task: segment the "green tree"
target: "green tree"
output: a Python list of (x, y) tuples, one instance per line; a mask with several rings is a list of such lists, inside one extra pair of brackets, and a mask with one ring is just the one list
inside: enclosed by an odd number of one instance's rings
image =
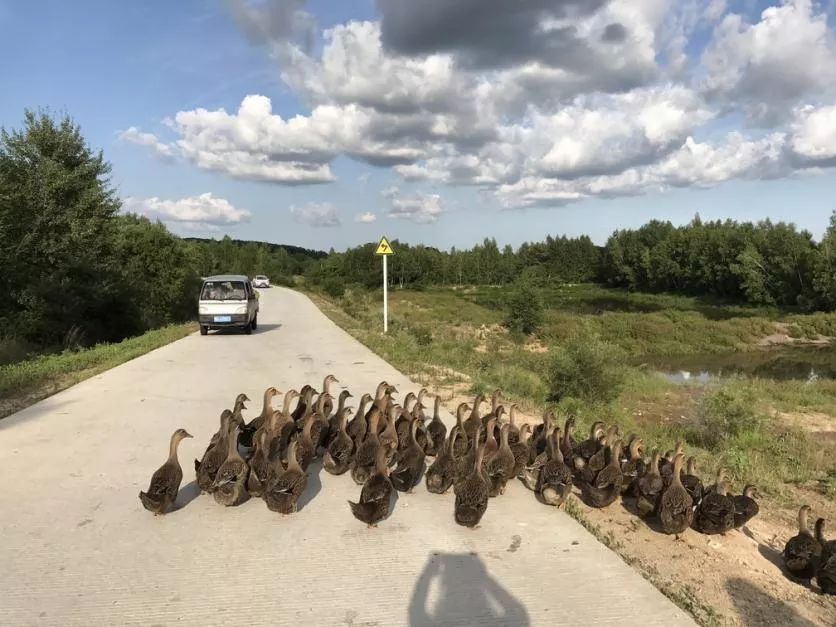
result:
[(530, 334), (536, 331), (542, 323), (543, 306), (538, 291), (530, 284), (522, 282), (514, 291), (508, 300), (505, 326), (511, 330), (526, 334)]
[(113, 245), (114, 219), (121, 203), (109, 183), (110, 165), (87, 145), (79, 128), (68, 115), (58, 121), (45, 112), (26, 110), (22, 129), (10, 131), (4, 128), (0, 132), (0, 262), (3, 268), (3, 293), (8, 296), (0, 300), (0, 317), (4, 327), (32, 342), (43, 344), (59, 344), (71, 329), (88, 341), (119, 339), (142, 326), (115, 266)]

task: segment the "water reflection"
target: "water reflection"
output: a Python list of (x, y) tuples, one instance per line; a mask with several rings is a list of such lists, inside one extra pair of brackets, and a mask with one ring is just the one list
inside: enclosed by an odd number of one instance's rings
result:
[(744, 375), (768, 379), (813, 381), (827, 379), (836, 379), (836, 348), (830, 346), (814, 347), (807, 346), (720, 354), (687, 355), (652, 358), (643, 358), (642, 366), (657, 372), (672, 382), (704, 383), (734, 375)]

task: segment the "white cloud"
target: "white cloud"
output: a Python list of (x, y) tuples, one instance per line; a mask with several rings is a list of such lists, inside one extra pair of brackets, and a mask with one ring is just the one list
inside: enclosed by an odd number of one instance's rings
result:
[(331, 203), (323, 202), (321, 203), (311, 202), (301, 206), (291, 206), (289, 210), (291, 214), (298, 222), (315, 227), (332, 227), (341, 225), (341, 220), (336, 209)]
[(165, 158), (169, 158), (173, 157), (174, 153), (171, 146), (162, 142), (153, 133), (141, 132), (136, 126), (132, 126), (127, 129), (118, 132), (117, 135), (120, 140), (129, 142), (138, 145), (150, 148), (156, 152), (158, 156)]
[(366, 223), (373, 223), (376, 219), (376, 215), (370, 212), (366, 212), (355, 215), (355, 222)]
[[(393, 169), (402, 180), (436, 183), (437, 194), (390, 192), (383, 214), (428, 224), (444, 214), (444, 185), (474, 185), (493, 194), (504, 207), (568, 203), (590, 198), (650, 193), (683, 186), (708, 187), (735, 178), (775, 178), (807, 169), (836, 166), (836, 116), (831, 103), (836, 99), (836, 44), (823, 12), (809, 0), (787, 0), (756, 15), (753, 22), (728, 10), (726, 0), (596, 0), (581, 4), (567, 0), (531, 0), (525, 3), (488, 3), (475, 0), (378, 0), (381, 21), (349, 21), (323, 31), (321, 46), (309, 45), (314, 21), (300, 0), (266, 0), (257, 6), (241, 0), (227, 1), (243, 33), (275, 58), (284, 81), (306, 107), (298, 116), (277, 115), (266, 95), (244, 94), (236, 111), (197, 109), (175, 112), (167, 124), (175, 139), (169, 142), (131, 126), (122, 138), (230, 177), (292, 186), (334, 182), (331, 162), (340, 155), (374, 166)], [(334, 207), (307, 205), (293, 210), (295, 218), (310, 225), (340, 223)], [(747, 125), (734, 124), (743, 115)]]
[(404, 196), (397, 187), (391, 187), (381, 191), (384, 198), (388, 200), (389, 205), (384, 211), (389, 217), (405, 219), (417, 224), (427, 224), (436, 222), (443, 212), (442, 201), (440, 195), (419, 193), (411, 196)]
[(200, 195), (173, 200), (166, 200), (156, 197), (146, 198), (128, 197), (122, 200), (124, 211), (141, 215), (154, 219), (159, 219), (165, 223), (176, 224), (185, 228), (200, 230), (216, 230), (222, 226), (234, 225), (249, 221), (252, 215), (248, 210), (237, 208), (225, 199), (215, 197), (208, 192)]

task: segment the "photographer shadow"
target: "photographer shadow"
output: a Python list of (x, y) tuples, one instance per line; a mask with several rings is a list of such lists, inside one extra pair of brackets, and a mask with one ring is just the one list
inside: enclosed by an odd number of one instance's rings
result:
[[(431, 555), (416, 583), (408, 609), (410, 627), (450, 626), (462, 625), (529, 627), (531, 623), (526, 607), (490, 575), (481, 559), (473, 553), (438, 553)], [(431, 586), (434, 582), (434, 589), (431, 594)]]

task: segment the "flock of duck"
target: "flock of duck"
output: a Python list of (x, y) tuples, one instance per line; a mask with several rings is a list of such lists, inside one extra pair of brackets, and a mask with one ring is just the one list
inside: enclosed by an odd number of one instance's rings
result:
[[(361, 487), (358, 501), (348, 501), (353, 516), (372, 528), (389, 515), (391, 491), (411, 492), (423, 475), (427, 491), (440, 495), (452, 488), (455, 494), (454, 519), (459, 525), (477, 528), (491, 500), (504, 494), (508, 482), (518, 478), (544, 504), (561, 507), (575, 486), (587, 506), (605, 508), (621, 497), (634, 500), (635, 512), (658, 530), (677, 537), (690, 528), (705, 534), (722, 534), (740, 527), (758, 513), (757, 489), (747, 484), (741, 494), (731, 494), (725, 468), (718, 471), (714, 484), (706, 485), (696, 473), (694, 456), (685, 461), (682, 442), (663, 454), (656, 448), (646, 460), (643, 439), (633, 434), (623, 439), (617, 425), (593, 424), (588, 437), (576, 440), (571, 433), (576, 419), (569, 415), (561, 429), (550, 409), (538, 425), (516, 424), (517, 404), (503, 405), (499, 388), (491, 395), (489, 411), (481, 415), (481, 407), (489, 399), (478, 393), (472, 404), (458, 404), (455, 425), (449, 430), (440, 417), (440, 397), (435, 397), (433, 417), (427, 421), (424, 387), (417, 395), (409, 391), (401, 404), (392, 399), (398, 389), (382, 380), (373, 395), (364, 393), (355, 412), (345, 404), (353, 395), (345, 389), (334, 399), (329, 387), (338, 381), (331, 373), (324, 378), (321, 393), (309, 385), (285, 393), (281, 410), (273, 409), (273, 399), (282, 393), (273, 386), (264, 391), (262, 412), (247, 423), (241, 414), (250, 399), (243, 393), (221, 414), (219, 430), (213, 435), (201, 459), (194, 462), (198, 487), (224, 506), (235, 506), (250, 497), (261, 497), (270, 510), (284, 515), (296, 513), (298, 499), (307, 486), (307, 467), (318, 456), (325, 471), (336, 476), (346, 473)], [(822, 592), (836, 595), (836, 540), (824, 540), (824, 519), (818, 518), (813, 534), (808, 527), (809, 505), (799, 510), (799, 533), (787, 542), (782, 556), (788, 572), (799, 579), (816, 579)], [(181, 427), (171, 436), (168, 460), (154, 472), (148, 490), (138, 494), (144, 508), (159, 516), (173, 509), (183, 475), (177, 453), (179, 442), (193, 436)]]

